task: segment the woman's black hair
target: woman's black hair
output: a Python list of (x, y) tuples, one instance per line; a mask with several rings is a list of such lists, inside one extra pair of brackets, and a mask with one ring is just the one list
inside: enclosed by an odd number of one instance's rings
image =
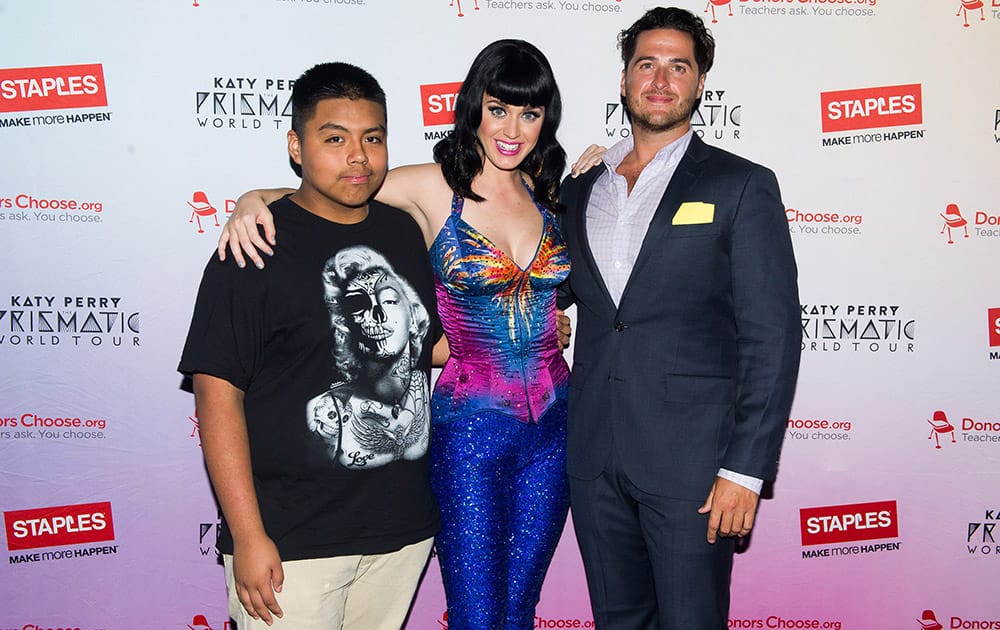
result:
[(435, 162), (440, 164), (446, 181), (455, 193), (475, 201), (484, 201), (483, 197), (472, 191), (472, 181), (483, 169), (484, 153), (477, 134), (482, 118), (482, 98), (486, 93), (509, 105), (518, 106), (545, 107), (542, 128), (536, 145), (519, 167), (532, 178), (536, 202), (554, 211), (558, 206), (558, 192), (566, 161), (565, 152), (556, 139), (556, 133), (561, 117), (561, 98), (551, 67), (544, 55), (533, 45), (523, 40), (505, 39), (493, 42), (481, 51), (473, 62), (456, 99), (454, 128), (451, 134), (437, 143), (433, 152)]

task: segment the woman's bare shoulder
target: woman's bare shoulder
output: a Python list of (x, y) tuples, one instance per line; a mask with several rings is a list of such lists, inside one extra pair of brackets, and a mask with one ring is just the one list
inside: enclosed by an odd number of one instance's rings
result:
[(396, 167), (390, 170), (387, 176), (387, 182), (393, 180), (404, 181), (409, 185), (416, 185), (421, 187), (432, 186), (438, 183), (442, 184), (446, 186), (440, 165), (436, 163), (424, 163), (422, 164), (407, 165)]
[(444, 178), (440, 165), (431, 163), (396, 167), (389, 171), (384, 184), (377, 197), (380, 201), (400, 208), (411, 214), (421, 227), (429, 243), (449, 213), (452, 192)]

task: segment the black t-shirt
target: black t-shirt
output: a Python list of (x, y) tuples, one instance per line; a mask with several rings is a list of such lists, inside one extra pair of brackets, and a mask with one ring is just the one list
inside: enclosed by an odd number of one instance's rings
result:
[[(216, 376), (243, 390), (254, 483), (264, 525), (284, 560), (389, 552), (436, 534), (440, 521), (430, 488), (428, 455), (430, 359), (437, 319), (432, 276), (422, 235), (416, 223), (402, 211), (372, 201), (367, 218), (358, 224), (335, 224), (307, 211), (286, 197), (271, 204), (279, 240), (264, 269), (239, 269), (230, 257), (224, 264), (212, 256), (204, 272), (179, 370)], [(232, 554), (232, 537), (224, 518), (218, 548)]]

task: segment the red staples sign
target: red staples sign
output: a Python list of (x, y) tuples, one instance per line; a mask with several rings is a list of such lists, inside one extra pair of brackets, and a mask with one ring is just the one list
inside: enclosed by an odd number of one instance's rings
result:
[(1000, 346), (1000, 308), (988, 308), (989, 344), (990, 347), (996, 347)]
[(922, 97), (921, 84), (912, 84), (827, 92), (821, 93), (822, 125), (822, 132), (832, 132), (922, 124)]
[(107, 96), (102, 64), (75, 65), (6, 69), (0, 69), (0, 113), (27, 111), (107, 106)]
[(420, 85), (423, 121), (425, 126), (447, 125), (454, 123), (454, 114), (455, 102), (462, 82)]
[(800, 509), (801, 538), (803, 546), (838, 543), (898, 537), (898, 519), (896, 501), (891, 501), (865, 503)]
[(4, 520), (8, 550), (13, 551), (46, 547), (72, 545), (114, 540), (114, 528), (110, 502), (93, 503), (30, 509), (4, 512)]

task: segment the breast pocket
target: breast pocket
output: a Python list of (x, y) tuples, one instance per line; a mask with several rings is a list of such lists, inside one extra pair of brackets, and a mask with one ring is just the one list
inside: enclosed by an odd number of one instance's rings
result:
[(719, 225), (715, 223), (709, 223), (707, 224), (679, 225), (671, 226), (670, 230), (667, 236), (668, 239), (679, 238), (706, 237), (718, 238), (721, 233), (721, 229)]

